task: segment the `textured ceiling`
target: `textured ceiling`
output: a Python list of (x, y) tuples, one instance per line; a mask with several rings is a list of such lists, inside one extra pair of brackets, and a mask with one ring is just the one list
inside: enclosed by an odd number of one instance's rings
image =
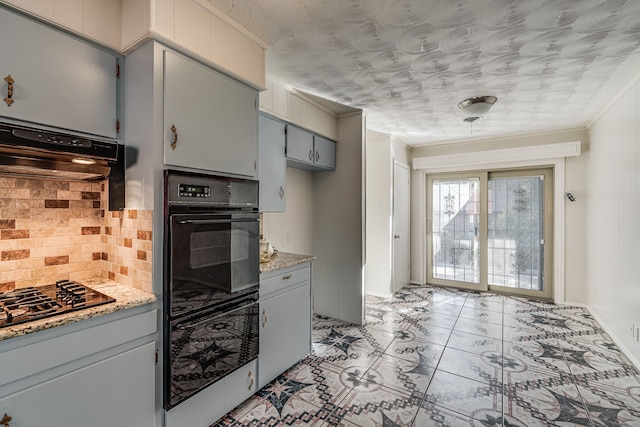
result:
[[(410, 145), (574, 128), (587, 125), (625, 85), (640, 74), (640, 0), (259, 0), (206, 0), (272, 46), (267, 52), (267, 76), (286, 86), (366, 111), (369, 129), (396, 135)], [(499, 100), (485, 117), (471, 125), (462, 121), (464, 115), (456, 106), (464, 98), (493, 94)]]

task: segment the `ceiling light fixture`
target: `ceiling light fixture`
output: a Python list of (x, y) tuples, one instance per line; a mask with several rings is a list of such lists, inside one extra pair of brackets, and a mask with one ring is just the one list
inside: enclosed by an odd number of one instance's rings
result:
[(465, 122), (472, 122), (477, 120), (488, 112), (496, 101), (497, 101), (497, 97), (493, 96), (480, 96), (466, 99), (460, 102), (457, 106), (466, 114)]

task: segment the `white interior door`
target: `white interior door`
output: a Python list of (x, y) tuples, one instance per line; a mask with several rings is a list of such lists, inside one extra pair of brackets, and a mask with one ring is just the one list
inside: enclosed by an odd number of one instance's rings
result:
[(394, 160), (393, 195), (393, 209), (392, 228), (393, 236), (392, 240), (393, 262), (393, 292), (396, 292), (408, 283), (410, 279), (410, 171), (408, 166)]

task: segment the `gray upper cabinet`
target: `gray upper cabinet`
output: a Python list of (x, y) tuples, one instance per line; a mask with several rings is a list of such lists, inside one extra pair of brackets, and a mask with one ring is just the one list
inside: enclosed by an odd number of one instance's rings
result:
[(286, 151), (287, 165), (293, 167), (313, 171), (320, 171), (335, 170), (335, 142), (292, 125), (288, 125), (287, 132), (287, 147)]
[(116, 103), (117, 91), (116, 56), (83, 41), (34, 21), (16, 13), (0, 8), (0, 25), (4, 35), (0, 40), (0, 116), (90, 134), (112, 138), (116, 138)]
[(286, 134), (286, 123), (264, 115), (260, 115), (259, 122), (259, 171), (260, 189), (259, 194), (260, 198), (259, 202), (260, 210), (264, 212), (284, 212), (286, 209), (286, 163), (285, 156)]
[(314, 135), (314, 164), (319, 167), (326, 168), (330, 170), (335, 170), (336, 166), (336, 143), (318, 135)]
[(298, 162), (304, 165), (309, 164), (313, 164), (313, 145), (314, 141), (313, 139), (314, 135), (312, 133), (298, 127), (292, 125), (288, 125), (287, 132), (287, 159), (289, 163)]
[(217, 71), (170, 51), (164, 51), (164, 128), (165, 142), (164, 153), (165, 164), (252, 177), (257, 177), (258, 143), (258, 128), (257, 91)]

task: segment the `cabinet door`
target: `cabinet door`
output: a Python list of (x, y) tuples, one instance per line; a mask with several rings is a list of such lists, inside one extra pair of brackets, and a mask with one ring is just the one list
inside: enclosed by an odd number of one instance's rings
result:
[(284, 212), (286, 209), (286, 165), (285, 152), (286, 136), (285, 132), (286, 126), (283, 122), (261, 115), (259, 119), (259, 169), (260, 189), (259, 194), (260, 198), (259, 203), (260, 210), (264, 212)]
[(311, 328), (311, 306), (310, 285), (308, 281), (302, 286), (275, 297), (268, 299), (260, 304), (261, 321), (260, 338), (259, 374), (258, 386), (261, 388), (303, 358), (310, 352)]
[(321, 136), (315, 135), (314, 138), (314, 148), (315, 152), (314, 159), (314, 164), (319, 167), (324, 168), (331, 170), (335, 170), (336, 164), (336, 143)]
[(164, 87), (165, 164), (254, 177), (257, 171), (258, 139), (257, 91), (199, 63), (169, 51), (164, 51), (165, 66)]
[(149, 343), (128, 351), (0, 399), (0, 414), (7, 414), (12, 417), (11, 425), (20, 426), (56, 426), (75, 427), (146, 426), (153, 427), (155, 423), (155, 367), (154, 363), (155, 343)]
[(292, 125), (288, 125), (287, 130), (287, 159), (308, 164), (313, 164), (314, 151), (313, 148), (313, 134), (305, 130)]
[[(0, 39), (0, 116), (111, 138), (116, 138), (116, 57), (113, 55), (63, 33), (4, 9), (0, 9), (0, 25), (3, 35)], [(13, 81), (12, 87), (11, 106), (3, 100), (8, 97), (9, 75)]]

